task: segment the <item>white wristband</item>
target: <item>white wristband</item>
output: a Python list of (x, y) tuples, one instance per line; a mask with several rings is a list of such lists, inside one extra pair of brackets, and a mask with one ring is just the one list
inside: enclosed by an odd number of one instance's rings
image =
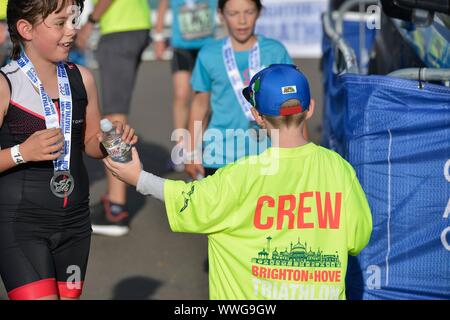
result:
[(20, 145), (16, 145), (10, 149), (11, 151), (11, 156), (16, 165), (18, 165), (26, 163), (26, 162), (23, 158), (20, 152), (20, 148), (19, 150)]
[(165, 37), (163, 33), (153, 33), (152, 36), (152, 40), (155, 42), (164, 41), (165, 39)]

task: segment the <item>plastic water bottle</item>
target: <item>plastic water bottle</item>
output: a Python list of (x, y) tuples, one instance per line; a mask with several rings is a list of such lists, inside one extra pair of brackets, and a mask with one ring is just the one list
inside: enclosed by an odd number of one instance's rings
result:
[(128, 162), (132, 160), (131, 151), (131, 145), (123, 141), (121, 137), (123, 133), (116, 133), (116, 127), (107, 119), (103, 119), (100, 124), (103, 135), (103, 141), (102, 143), (108, 153), (113, 161), (124, 163)]

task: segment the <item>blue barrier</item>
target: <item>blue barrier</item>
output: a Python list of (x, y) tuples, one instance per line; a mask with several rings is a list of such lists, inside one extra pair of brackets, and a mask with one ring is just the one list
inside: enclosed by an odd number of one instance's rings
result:
[(362, 186), (366, 193), (373, 215), (373, 233), (368, 246), (355, 258), (350, 258), (347, 279), (347, 298), (354, 299), (450, 299), (450, 97), (450, 88), (428, 83), (423, 89), (418, 89), (418, 82), (383, 76), (368, 76), (351, 74), (335, 75), (332, 69), (334, 54), (326, 35), (323, 42), (324, 52), (323, 63), (325, 98), (324, 121), (324, 145), (338, 151), (354, 166)]
[(356, 299), (450, 299), (450, 220), (446, 216), (450, 195), (450, 184), (444, 171), (450, 160), (450, 88), (429, 84), (423, 89), (418, 88), (417, 82), (381, 76), (344, 75), (339, 78), (337, 91), (344, 106), (344, 154), (355, 169), (366, 194), (372, 210), (374, 230), (369, 245), (350, 265), (348, 273), (348, 298)]

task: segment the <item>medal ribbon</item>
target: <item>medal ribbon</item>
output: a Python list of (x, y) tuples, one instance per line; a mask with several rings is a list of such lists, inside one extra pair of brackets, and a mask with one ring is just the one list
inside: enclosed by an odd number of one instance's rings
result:
[[(249, 121), (255, 121), (250, 111), (252, 106), (245, 98), (242, 93), (243, 88), (245, 86), (240, 74), (236, 61), (234, 51), (232, 47), (231, 39), (227, 38), (224, 42), (223, 47), (223, 57), (225, 65), (229, 80), (233, 88), (236, 97), (241, 107), (244, 114)], [(259, 43), (257, 41), (250, 51), (249, 58), (250, 78), (252, 78), (261, 68)]]
[(61, 156), (53, 162), (55, 172), (62, 171), (70, 171), (71, 140), (72, 126), (72, 111), (73, 109), (72, 96), (69, 79), (63, 62), (59, 62), (57, 66), (58, 86), (60, 105), (60, 110), (61, 116), (59, 121), (59, 119), (56, 106), (46, 92), (42, 83), (38, 77), (34, 67), (32, 63), (23, 50), (17, 63), (26, 76), (39, 92), (41, 103), (44, 113), (46, 125), (47, 129), (58, 128), (63, 128), (64, 144)]

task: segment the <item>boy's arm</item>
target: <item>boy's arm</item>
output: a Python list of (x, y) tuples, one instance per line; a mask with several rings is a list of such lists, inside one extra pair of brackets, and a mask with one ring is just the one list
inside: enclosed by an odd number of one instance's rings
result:
[(155, 198), (164, 202), (164, 184), (166, 180), (162, 178), (142, 170), (139, 176), (138, 182), (136, 188), (138, 192), (144, 195), (149, 195)]
[(121, 163), (115, 162), (109, 157), (103, 160), (106, 166), (114, 176), (126, 183), (136, 187), (137, 191), (144, 195), (150, 195), (164, 202), (164, 184), (166, 180), (143, 170), (142, 164), (140, 160), (139, 155), (135, 147), (132, 147), (132, 160), (127, 163)]
[(188, 182), (163, 179), (143, 171), (136, 148), (132, 148), (132, 161), (125, 163), (116, 163), (109, 157), (104, 160), (106, 167), (119, 179), (131, 185), (137, 185), (137, 190), (141, 193), (152, 196), (165, 202), (168, 219), (172, 230), (178, 232), (186, 232), (208, 234), (220, 232), (230, 228), (235, 222), (235, 214), (239, 206), (239, 192), (236, 185), (230, 181), (236, 181), (238, 176), (242, 177), (242, 172), (233, 171), (231, 165), (217, 171), (214, 175), (200, 181)]

